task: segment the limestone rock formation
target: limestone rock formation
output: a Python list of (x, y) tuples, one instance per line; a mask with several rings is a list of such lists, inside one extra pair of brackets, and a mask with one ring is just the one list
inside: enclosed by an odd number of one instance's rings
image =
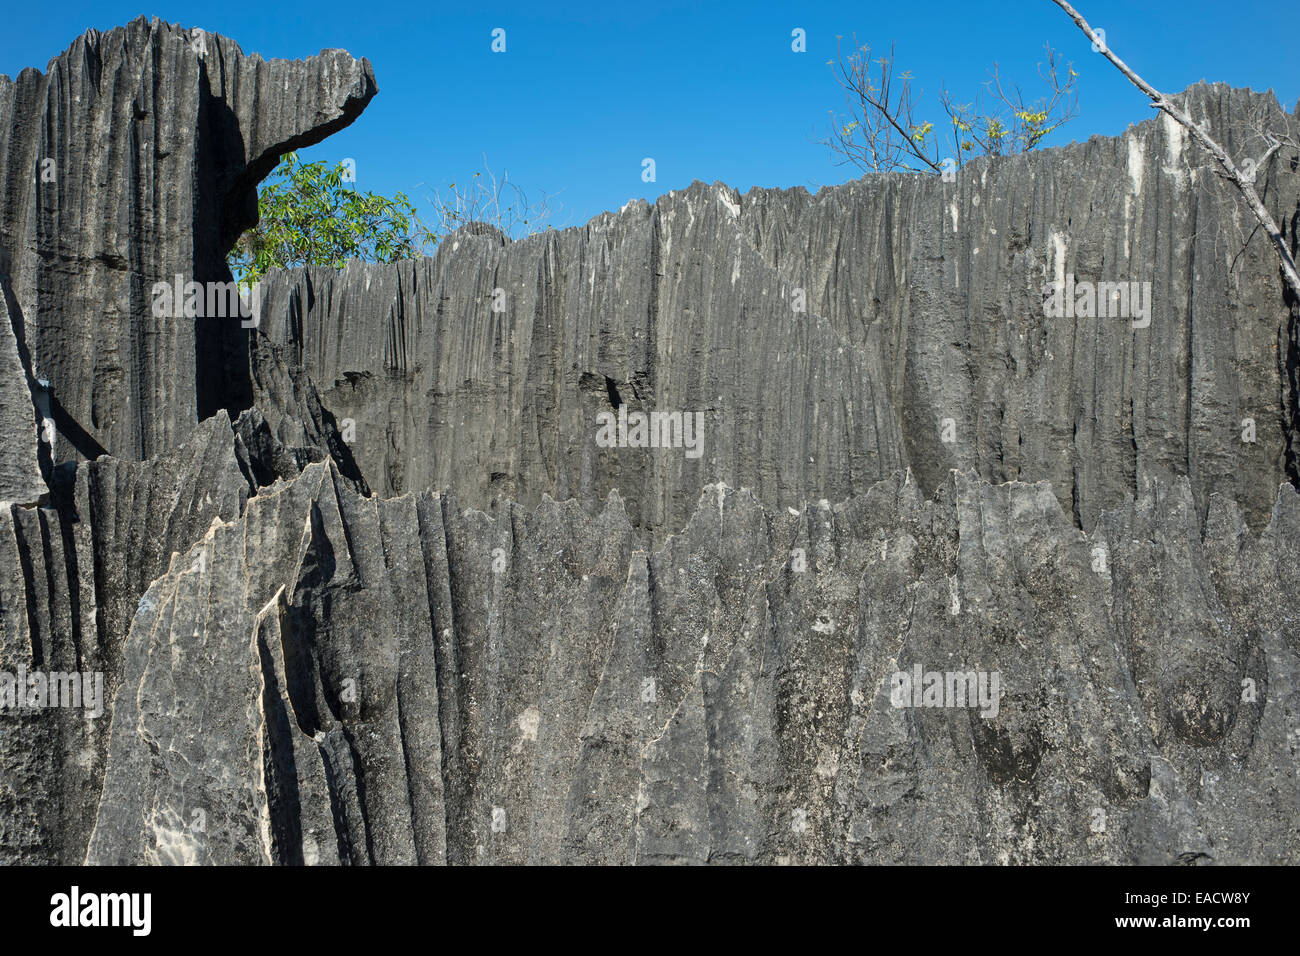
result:
[[(100, 708), (0, 707), (0, 863), (1299, 863), (1300, 509), (1296, 455), (1300, 321), (1246, 216), (1175, 127), (1149, 120), (1119, 136), (966, 168), (954, 180), (879, 175), (816, 193), (698, 185), (570, 229), (513, 242), (488, 228), (463, 229), (424, 261), (272, 275), (255, 331), (231, 321), (155, 319), (148, 296), (155, 280), (225, 280), (224, 252), (255, 214), (255, 187), (283, 151), (316, 141), (355, 119), (377, 90), (368, 63), (335, 50), (303, 62), (265, 61), (210, 33), (143, 20), (81, 38), (47, 70), (0, 81), (0, 289), (0, 706), (5, 676), (36, 671), (101, 675)], [(1254, 126), (1300, 127), (1269, 95), (1198, 85), (1186, 101), (1235, 154), (1250, 154)], [(598, 445), (598, 419), (619, 410), (702, 413), (702, 452)], [(1136, 283), (1131, 315), (1048, 314), (1044, 283)], [(1259, 172), (1260, 191), (1281, 222), (1300, 201), (1299, 158), (1282, 149)]]
[(234, 520), (255, 487), (228, 418), (222, 412), (198, 426), (189, 440), (161, 457), (142, 463), (107, 458), (59, 470), (48, 507), (9, 505), (0, 514), (0, 618), (3, 622), (0, 673), (14, 675), (24, 666), (29, 672), (103, 673), (104, 715), (89, 720), (81, 710), (60, 708), (0, 713), (0, 858), (10, 862), (79, 862), (84, 853), (102, 785), (109, 730), (127, 634), (149, 583), (167, 571), (173, 552), (187, 551), (215, 519)]
[(300, 62), (248, 57), (226, 37), (142, 18), (106, 33), (88, 31), (43, 72), (26, 69), (14, 80), (0, 76), (0, 162), (0, 263), (7, 257), (10, 321), (29, 353), (32, 374), (47, 380), (58, 436), (55, 461), (105, 453), (140, 460), (173, 448), (214, 411), (248, 402), (247, 390), (229, 392), (230, 369), (242, 373), (245, 335), (227, 320), (154, 316), (154, 283), (226, 281), (230, 278), (224, 255), (239, 235), (256, 221), (256, 185), (269, 174), (285, 151), (310, 145), (352, 122), (378, 90), (369, 63), (337, 50)]
[[(379, 494), (448, 487), (474, 507), (574, 496), (595, 503), (617, 488), (635, 523), (659, 534), (682, 528), (705, 481), (748, 487), (773, 508), (857, 494), (908, 466), (928, 493), (943, 483), (950, 468), (971, 468), (989, 481), (1049, 479), (1064, 508), (1085, 528), (1151, 477), (1189, 476), (1199, 506), (1216, 490), (1238, 499), (1255, 527), (1265, 524), (1280, 480), (1295, 480), (1297, 336), (1270, 251), (1244, 209), (1177, 125), (1150, 119), (1115, 137), (968, 166), (950, 183), (936, 176), (878, 175), (817, 192), (754, 189), (742, 197), (721, 184), (699, 185), (568, 230), (512, 242), (461, 232), (425, 261), (284, 272), (269, 284), (263, 328), (307, 370), (336, 416), (355, 420), (357, 461)], [(597, 448), (594, 416), (620, 402), (632, 409), (703, 411), (706, 431), (701, 458)], [(1271, 96), (1202, 85), (1188, 91), (1189, 108), (1240, 157), (1263, 148), (1254, 127), (1300, 130)], [(1071, 276), (1082, 282), (1136, 283), (1149, 294), (1150, 315), (1048, 318), (1043, 283)], [(1279, 154), (1259, 171), (1260, 190), (1281, 222), (1300, 205), (1300, 178), (1287, 155)], [(1243, 419), (1253, 419), (1255, 442), (1242, 442)]]
[(0, 274), (0, 432), (7, 436), (6, 454), (0, 458), (0, 501), (35, 504), (48, 490), (43, 480), (37, 453), (36, 437), (38, 424), (34, 416), (34, 398), (38, 404), (45, 390), (39, 383), (29, 381), (14, 333), (8, 306), (10, 294), (7, 282)]
[[(250, 499), (243, 518), (214, 527), (149, 587), (128, 639), (103, 796), (88, 859), (99, 863), (886, 863), (1279, 862), (1295, 860), (1293, 808), (1299, 798), (1294, 720), (1300, 704), (1300, 630), (1284, 609), (1299, 586), (1300, 495), (1285, 485), (1267, 529), (1255, 537), (1235, 508), (1216, 495), (1203, 537), (1187, 483), (1149, 485), (1140, 499), (1103, 516), (1094, 535), (1076, 529), (1047, 482), (994, 486), (956, 471), (931, 502), (903, 475), (840, 505), (815, 504), (796, 515), (767, 513), (750, 493), (706, 486), (690, 524), (658, 551), (643, 550), (616, 495), (594, 517), (546, 498), (533, 512), (509, 505), (495, 520), (428, 491), (392, 499), (359, 498), (325, 462)], [(929, 670), (999, 673), (1002, 693), (995, 717), (968, 708), (896, 709), (887, 676), (920, 665)]]

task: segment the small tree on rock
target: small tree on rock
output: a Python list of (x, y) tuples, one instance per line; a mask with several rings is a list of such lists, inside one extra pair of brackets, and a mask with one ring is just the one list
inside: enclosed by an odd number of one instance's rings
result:
[(1018, 85), (1005, 83), (995, 62), (986, 85), (986, 94), (966, 103), (958, 102), (945, 87), (940, 89), (939, 106), (945, 118), (938, 124), (921, 118), (919, 105), (922, 91), (914, 89), (911, 71), (897, 71), (893, 46), (886, 56), (874, 57), (871, 46), (859, 44), (854, 37), (853, 49), (830, 62), (837, 81), (845, 90), (846, 112), (838, 116), (832, 111), (830, 133), (822, 142), (840, 157), (840, 163), (851, 163), (866, 171), (938, 172), (961, 166), (971, 157), (1012, 155), (1035, 149), (1046, 136), (1071, 120), (1077, 112), (1077, 73), (1049, 47), (1037, 73), (1045, 91), (1038, 99), (1027, 99)]

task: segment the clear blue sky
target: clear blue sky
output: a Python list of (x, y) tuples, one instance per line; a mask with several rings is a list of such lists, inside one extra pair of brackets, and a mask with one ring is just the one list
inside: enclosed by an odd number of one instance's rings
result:
[[(372, 60), (381, 92), (355, 125), (307, 152), (307, 158), (356, 158), (359, 188), (390, 194), (402, 189), (420, 204), (429, 186), (464, 178), (488, 161), (524, 187), (558, 193), (571, 226), (635, 197), (653, 198), (698, 179), (739, 187), (833, 184), (860, 175), (849, 167), (836, 167), (816, 136), (844, 99), (828, 68), (838, 34), (897, 48), (897, 58), (929, 95), (944, 81), (963, 99), (978, 89), (993, 61), (1031, 88), (1043, 42), (1052, 42), (1080, 72), (1080, 115), (1054, 142), (1115, 133), (1150, 114), (1143, 98), (1106, 62), (1050, 0), (788, 4), (757, 2), (714, 4), (612, 0), (579, 4), (500, 3), (475, 11), (470, 3), (399, 3), (322, 0), (309, 6), (263, 0), (201, 3), (161, 0), (153, 4), (65, 1), (10, 4), (0, 36), (0, 72), (13, 76), (24, 67), (44, 65), (87, 28), (107, 29), (144, 14), (230, 36), (247, 52), (295, 59), (335, 46)], [(1290, 110), (1300, 95), (1293, 45), (1300, 32), (1300, 3), (1241, 0), (1227, 4), (1196, 0), (1147, 3), (1075, 0), (1083, 15), (1107, 32), (1108, 44), (1157, 87), (1174, 92), (1202, 78), (1273, 91)], [(507, 53), (491, 53), (491, 30), (506, 29)], [(791, 52), (791, 30), (806, 30), (808, 53)], [(656, 159), (657, 182), (641, 182), (641, 160)]]

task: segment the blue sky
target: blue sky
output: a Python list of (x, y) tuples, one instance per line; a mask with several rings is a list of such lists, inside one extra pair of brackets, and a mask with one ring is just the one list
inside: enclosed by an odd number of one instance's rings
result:
[[(28, 65), (41, 68), (87, 28), (107, 29), (143, 14), (232, 36), (245, 51), (295, 59), (337, 46), (372, 61), (381, 91), (357, 123), (304, 154), (310, 159), (356, 159), (359, 187), (387, 194), (403, 190), (421, 205), (430, 187), (464, 179), (487, 162), (527, 189), (559, 194), (561, 224), (577, 225), (636, 196), (650, 199), (695, 180), (721, 180), (738, 188), (830, 184), (860, 176), (852, 167), (837, 166), (817, 138), (844, 98), (829, 69), (838, 33), (885, 47), (895, 42), (899, 66), (910, 69), (929, 97), (943, 81), (963, 99), (978, 91), (995, 59), (1005, 75), (1031, 84), (1046, 41), (1072, 60), (1080, 76), (1080, 114), (1053, 143), (1118, 132), (1150, 114), (1144, 99), (1108, 64), (1050, 0), (822, 4), (631, 2), (616, 0), (579, 4), (499, 3), (472, 10), (470, 4), (323, 1), (308, 5), (230, 0), (219, 3), (159, 2), (151, 5), (65, 0), (11, 5), (0, 38), (0, 71), (12, 76)], [(1274, 91), (1290, 110), (1300, 95), (1300, 78), (1283, 40), (1300, 34), (1300, 4), (1239, 0), (1228, 7), (1204, 0), (1152, 3), (1075, 0), (1091, 23), (1106, 30), (1110, 46), (1158, 88), (1174, 92), (1201, 78)], [(808, 52), (791, 52), (791, 30), (806, 30)], [(491, 52), (491, 31), (506, 29), (506, 53)], [(641, 181), (643, 157), (656, 159), (657, 181)]]

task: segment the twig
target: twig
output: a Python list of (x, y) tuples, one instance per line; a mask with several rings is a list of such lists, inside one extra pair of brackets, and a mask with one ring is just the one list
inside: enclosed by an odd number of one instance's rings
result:
[[(1284, 280), (1294, 296), (1300, 301), (1300, 274), (1283, 235), (1260, 199), (1252, 184), (1242, 173), (1224, 149), (1182, 109), (1167, 96), (1150, 85), (1117, 56), (1079, 13), (1065, 0), (1051, 0), (1062, 9), (1091, 40), (1094, 46), (1125, 76), (1152, 101), (1152, 107), (1163, 111), (1190, 132), (1195, 140), (1216, 160), (1226, 173), (1268, 235), (1279, 261)], [(1275, 149), (1270, 149), (1270, 157)]]

